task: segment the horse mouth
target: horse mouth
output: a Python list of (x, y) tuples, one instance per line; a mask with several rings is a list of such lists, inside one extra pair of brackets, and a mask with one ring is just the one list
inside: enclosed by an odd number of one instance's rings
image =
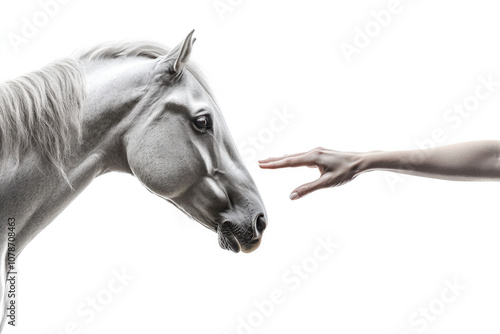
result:
[(241, 248), (240, 243), (231, 229), (231, 222), (224, 222), (217, 228), (218, 238), (219, 244), (221, 248), (232, 251), (232, 252), (236, 253), (240, 252)]
[(227, 250), (237, 253), (241, 251), (245, 253), (249, 253), (257, 249), (260, 244), (260, 239), (253, 239), (253, 236), (251, 230), (247, 230), (250, 232), (243, 232), (236, 226), (230, 222), (226, 221), (221, 224), (217, 229), (218, 239), (220, 247)]

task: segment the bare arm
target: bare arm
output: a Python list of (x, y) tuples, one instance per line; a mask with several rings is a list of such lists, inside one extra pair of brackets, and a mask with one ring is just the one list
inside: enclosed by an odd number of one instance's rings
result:
[(341, 185), (350, 181), (360, 174), (367, 171), (382, 170), (439, 179), (467, 181), (472, 180), (500, 180), (500, 141), (477, 141), (432, 148), (434, 149), (385, 152), (381, 151), (361, 153), (355, 152), (342, 152), (319, 148), (310, 151), (277, 158), (270, 158), (259, 162), (261, 168), (270, 169), (304, 166), (317, 167), (321, 173), (320, 178), (310, 183), (305, 184), (295, 189), (290, 196), (291, 199), (296, 199), (316, 190), (323, 188)]

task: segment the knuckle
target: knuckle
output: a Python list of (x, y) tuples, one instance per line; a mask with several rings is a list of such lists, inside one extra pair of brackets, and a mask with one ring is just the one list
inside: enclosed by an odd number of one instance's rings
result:
[(315, 160), (317, 159), (325, 153), (326, 153), (326, 151), (325, 149), (321, 147), (317, 147), (309, 152), (310, 159), (311, 158)]
[(321, 155), (321, 153), (317, 151), (314, 151), (310, 153), (308, 157), (309, 159), (310, 160), (316, 162), (318, 161)]
[(310, 192), (310, 188), (307, 186), (302, 186), (298, 189), (298, 192), (301, 196), (309, 193)]
[(309, 154), (313, 153), (317, 151), (317, 148), (315, 148), (310, 150), (306, 153)]

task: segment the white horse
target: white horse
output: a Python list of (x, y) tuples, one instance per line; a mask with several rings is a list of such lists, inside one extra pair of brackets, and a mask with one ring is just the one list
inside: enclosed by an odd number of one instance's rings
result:
[[(159, 45), (144, 42), (107, 44), (82, 52), (78, 56), (58, 61), (41, 70), (0, 85), (0, 306), (9, 302), (6, 292), (7, 259), (18, 256), (25, 246), (63, 210), (98, 176), (111, 171), (118, 171), (132, 174), (151, 192), (165, 199), (206, 227), (216, 232), (221, 247), (236, 252), (251, 252), (259, 246), (267, 221), (265, 209), (255, 184), (242, 162), (218, 107), (200, 72), (187, 62), (194, 42), (192, 31), (179, 45), (170, 51)], [(2, 307), (0, 314), (0, 332), (6, 321), (6, 308)]]

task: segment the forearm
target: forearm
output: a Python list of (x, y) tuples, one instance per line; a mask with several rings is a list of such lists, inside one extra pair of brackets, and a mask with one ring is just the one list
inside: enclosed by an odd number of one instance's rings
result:
[(419, 176), (450, 180), (500, 180), (500, 141), (476, 141), (445, 146), (424, 150), (399, 151), (391, 152), (372, 152), (363, 154), (359, 163), (360, 172), (375, 170), (384, 170)]

